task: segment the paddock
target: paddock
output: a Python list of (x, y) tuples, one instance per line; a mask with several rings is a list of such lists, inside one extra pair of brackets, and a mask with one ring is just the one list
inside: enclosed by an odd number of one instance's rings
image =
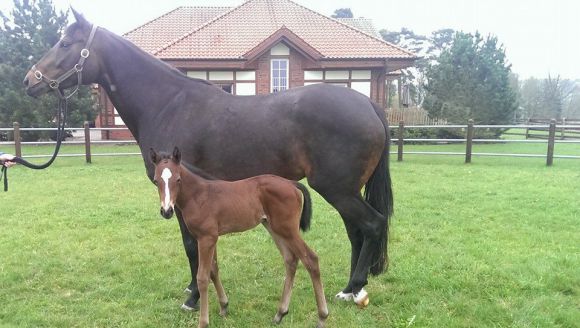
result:
[[(348, 261), (349, 243), (337, 213), (313, 191), (313, 214), (311, 230), (302, 236), (318, 253), (330, 312), (327, 327), (386, 327), (531, 326), (574, 327), (580, 320), (580, 253), (579, 162), (574, 160), (556, 161), (553, 167), (545, 167), (543, 159), (531, 158), (483, 157), (467, 165), (453, 157), (408, 155), (403, 163), (391, 159), (396, 205), (391, 231), (391, 265), (387, 273), (370, 279), (367, 289), (374, 295), (371, 304), (363, 311), (351, 304), (332, 302), (334, 291), (344, 285)], [(86, 164), (83, 157), (59, 158), (50, 169), (37, 172), (16, 166), (10, 170), (10, 192), (0, 194), (2, 213), (0, 228), (0, 299), (4, 300), (0, 313), (0, 323), (9, 326), (165, 326), (186, 327), (195, 324), (198, 315), (178, 310), (186, 295), (180, 290), (190, 279), (177, 222), (159, 219), (157, 193), (143, 173), (143, 163), (139, 157), (103, 157), (93, 158), (93, 164)], [(220, 238), (220, 274), (229, 291), (231, 313), (226, 319), (217, 316), (218, 304), (212, 301), (211, 327), (259, 327), (268, 322), (275, 309), (285, 271), (277, 250), (266, 230), (257, 229), (250, 232)], [(303, 267), (299, 267), (290, 312), (281, 327), (308, 327), (315, 316), (315, 304), (309, 279)]]

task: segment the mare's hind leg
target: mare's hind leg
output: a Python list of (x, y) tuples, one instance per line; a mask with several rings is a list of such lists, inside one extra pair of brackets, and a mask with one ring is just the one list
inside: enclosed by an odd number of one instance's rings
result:
[[(359, 192), (352, 192), (350, 193), (342, 192), (335, 186), (330, 187), (317, 185), (316, 182), (310, 184), (340, 213), (347, 229), (352, 248), (351, 259), (351, 269), (350, 278), (346, 288), (336, 296), (342, 299), (350, 300), (352, 298), (360, 306), (366, 306), (368, 303), (368, 293), (362, 288), (367, 284), (369, 271), (371, 266), (380, 259), (384, 250), (384, 242), (386, 237), (387, 221), (386, 217), (379, 213), (366, 202), (362, 198)], [(348, 294), (352, 291), (352, 295)]]
[(211, 270), (210, 277), (215, 287), (218, 298), (220, 305), (220, 316), (226, 316), (228, 311), (228, 299), (223, 286), (219, 277), (219, 269), (217, 261), (217, 248), (216, 246), (213, 258)]
[(263, 224), (269, 232), (284, 260), (285, 264), (286, 273), (282, 295), (279, 302), (278, 310), (272, 322), (278, 325), (287, 314), (288, 314), (293, 285), (298, 262), (298, 258), (292, 253), (284, 243), (281, 237), (274, 233), (271, 229), (267, 222), (263, 223)]
[(198, 303), (200, 296), (197, 284), (197, 279), (196, 279), (198, 268), (198, 246), (197, 241), (189, 232), (184, 222), (181, 211), (175, 206), (175, 211), (178, 221), (186, 254), (188, 258), (192, 279), (189, 285), (186, 289), (190, 294), (186, 301), (182, 304), (181, 308), (188, 311), (197, 310), (200, 308)]
[(351, 244), (351, 263), (349, 279), (348, 285), (341, 291), (335, 295), (335, 299), (346, 301), (351, 301), (353, 298), (353, 288), (350, 282), (355, 271), (358, 261), (364, 238), (364, 236), (360, 230), (354, 225), (350, 224), (350, 222), (344, 221), (347, 232), (348, 237)]

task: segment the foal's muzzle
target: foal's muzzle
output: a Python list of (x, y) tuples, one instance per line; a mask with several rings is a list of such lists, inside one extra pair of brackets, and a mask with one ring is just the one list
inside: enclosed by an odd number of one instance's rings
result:
[(172, 207), (169, 207), (166, 211), (162, 206), (160, 209), (160, 213), (162, 217), (166, 219), (170, 219), (173, 215), (174, 211)]

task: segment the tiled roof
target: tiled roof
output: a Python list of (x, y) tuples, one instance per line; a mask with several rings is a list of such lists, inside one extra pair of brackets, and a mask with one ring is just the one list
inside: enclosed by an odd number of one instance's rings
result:
[(381, 36), (375, 28), (371, 19), (365, 18), (336, 18), (338, 21), (351, 26), (360, 30), (368, 34), (377, 38), (382, 38)]
[[(133, 31), (126, 34), (129, 39), (161, 59), (240, 59), (266, 39), (280, 30), (285, 28), (315, 49), (326, 59), (370, 58), (399, 58), (412, 59), (416, 58), (413, 53), (390, 44), (377, 37), (350, 25), (323, 15), (288, 0), (249, 0), (241, 5), (228, 10), (222, 7), (222, 13), (209, 19), (200, 25), (198, 21), (190, 24), (183, 22), (191, 19), (183, 8), (179, 8)], [(190, 16), (194, 12), (198, 8), (188, 8)], [(138, 39), (135, 32), (143, 29)], [(148, 35), (145, 29), (151, 32)], [(182, 33), (188, 28), (188, 32)]]
[(174, 10), (167, 13), (131, 31), (124, 34), (125, 37), (146, 51), (153, 54), (206, 23), (216, 17), (231, 9), (230, 7), (179, 7)]

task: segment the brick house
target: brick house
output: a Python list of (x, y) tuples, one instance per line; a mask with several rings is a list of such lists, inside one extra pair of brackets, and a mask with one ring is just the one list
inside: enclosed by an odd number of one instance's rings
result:
[[(382, 40), (368, 19), (332, 19), (288, 0), (249, 0), (236, 7), (180, 7), (157, 18), (125, 34), (126, 38), (154, 56), (175, 67), (191, 77), (206, 79), (218, 85), (228, 92), (238, 95), (264, 94), (316, 83), (330, 83), (352, 88), (366, 95), (384, 107), (387, 102), (387, 82), (397, 77), (396, 71), (413, 65), (416, 56), (412, 53), (388, 43)], [(96, 122), (97, 127), (123, 127), (124, 124), (103, 91), (99, 97), (101, 111)], [(128, 131), (111, 131), (106, 137), (114, 139), (123, 139), (129, 136)]]

